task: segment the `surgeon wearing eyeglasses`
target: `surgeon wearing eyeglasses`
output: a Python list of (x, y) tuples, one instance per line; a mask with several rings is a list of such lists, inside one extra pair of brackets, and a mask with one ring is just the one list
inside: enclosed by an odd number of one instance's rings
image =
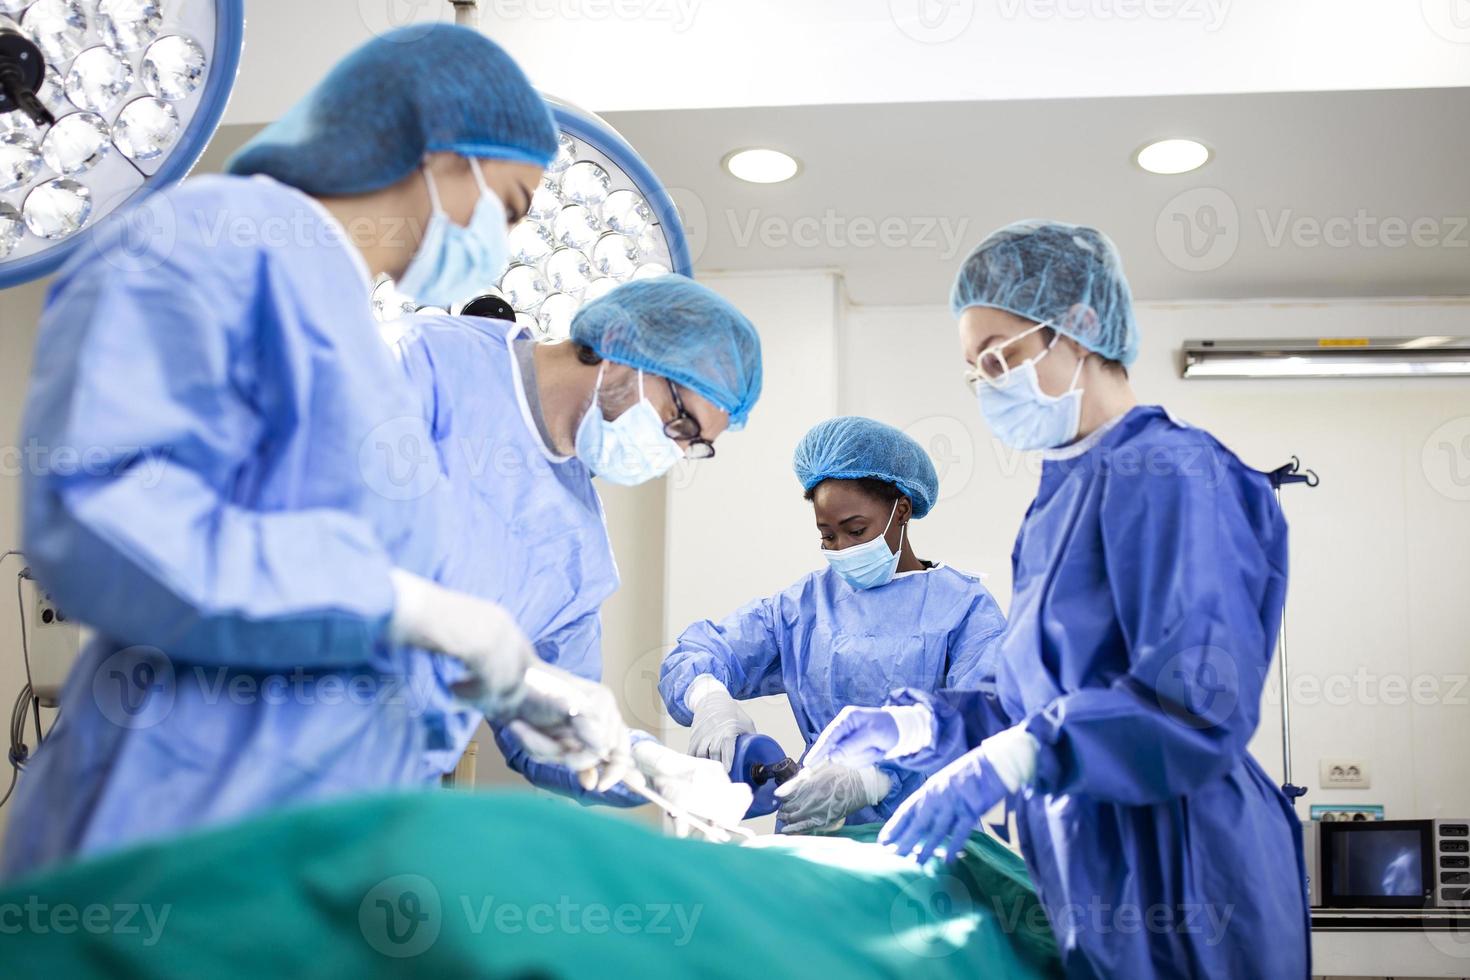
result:
[[(1209, 433), (1176, 419), (1160, 406), (1137, 404), (1126, 369), (1138, 354), (1139, 332), (1120, 258), (1110, 240), (1091, 227), (1030, 220), (996, 230), (965, 260), (951, 291), (963, 358), (984, 419), (1001, 443), (1042, 454), (1042, 476), (1013, 551), (1013, 595), (992, 691), (896, 693), (888, 707), (850, 709), (823, 732), (808, 758), (859, 766), (889, 760), (932, 776), (888, 821), (879, 838), (905, 855), (954, 854), (983, 815), (1007, 798), (1016, 811), (1021, 847), (1055, 930), (1068, 977), (1306, 977), (1309, 963), (1307, 907), (1299, 822), (1283, 792), (1247, 752), (1278, 630), (1287, 581), (1287, 529), (1265, 475), (1248, 467)], [(1128, 930), (1086, 913), (1097, 907), (1148, 925)]]
[[(659, 478), (682, 460), (710, 460), (724, 431), (743, 427), (759, 397), (762, 381), (759, 338), (753, 325), (728, 301), (684, 276), (667, 275), (623, 284), (576, 312), (568, 341), (540, 344), (513, 323), (479, 316), (408, 316), (385, 328), (423, 406), (429, 436), (444, 476), (457, 526), (436, 582), (495, 603), (509, 611), (532, 642), (537, 658), (590, 683), (602, 680), (600, 607), (618, 587), (618, 574), (594, 478), (629, 487)], [(719, 765), (672, 751), (642, 732), (633, 732), (630, 763), (676, 806), (722, 824), (739, 822), (750, 802), (749, 787), (733, 784)], [(582, 749), (574, 742), (568, 751), (551, 735), (519, 720), (491, 725), (509, 765), (536, 785), (586, 802), (630, 807), (645, 801), (625, 787), (580, 779)], [(435, 773), (451, 770), (481, 718), (449, 696), (468, 673), (455, 661), (440, 659), (437, 696), (450, 721), (446, 738), (426, 759)]]

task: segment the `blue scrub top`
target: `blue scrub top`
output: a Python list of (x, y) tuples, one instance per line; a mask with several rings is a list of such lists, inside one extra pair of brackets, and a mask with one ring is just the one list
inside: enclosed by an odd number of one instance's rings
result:
[[(512, 324), (488, 318), (414, 315), (384, 328), (419, 400), (455, 523), (437, 579), (444, 586), (501, 603), (516, 619), (542, 659), (590, 680), (602, 680), (600, 607), (617, 588), (619, 580), (601, 504), (588, 469), (577, 458), (554, 455), (539, 435), (527, 400), (513, 343), (528, 336)], [(601, 794), (583, 791), (568, 769), (533, 762), (515, 737), (502, 728), (494, 734), (511, 767), (537, 785), (593, 804), (640, 805), (644, 800), (621, 788)], [(444, 660), (439, 681), (430, 696), (449, 719), (447, 743), (425, 756), (426, 773), (451, 770), (478, 725), (481, 716), (451, 697), (448, 686), (464, 675), (463, 666)]]
[(385, 644), (383, 632), (393, 604), (390, 568), (434, 575), (444, 526), (436, 492), (404, 497), (386, 435), (418, 409), (371, 316), (366, 269), (334, 220), (312, 198), (265, 178), (200, 177), (148, 198), (140, 222), (163, 232), (138, 241), (123, 218), (104, 222), (56, 276), (43, 315), (22, 429), (27, 443), (52, 449), (23, 481), (24, 549), (33, 571), (68, 613), (97, 632), (68, 677), (57, 722), (19, 782), (0, 872), (15, 876), (61, 858), (232, 820), (282, 805), (423, 782), (421, 759), (445, 725), (414, 693), (431, 683), (431, 655)]
[[(1052, 921), (1069, 977), (1306, 977), (1308, 969), (1308, 918), (1299, 821), (1287, 799), (1247, 751), (1277, 638), (1287, 581), (1287, 528), (1265, 475), (1248, 467), (1208, 433), (1175, 420), (1157, 406), (1138, 407), (1073, 446), (1047, 454), (1038, 488), (1013, 552), (1014, 590), (1009, 626), (999, 652), (993, 692), (946, 692), (937, 711), (942, 724), (933, 758), (905, 758), (925, 770), (1006, 726), (1022, 724), (1041, 744), (1035, 785), (1016, 799), (1021, 846)], [(931, 694), (908, 692), (895, 701), (937, 701)]]
[[(829, 568), (809, 574), (779, 594), (750, 603), (717, 624), (706, 619), (687, 628), (661, 666), (660, 691), (671, 715), (681, 724), (690, 725), (693, 716), (683, 702), (688, 686), (704, 673), (722, 682), (738, 700), (785, 692), (808, 748), (843, 707), (881, 705), (895, 688), (969, 687), (992, 673), (1005, 620), (995, 600), (976, 577), (943, 565), (925, 570), (900, 574), (881, 587), (856, 590)], [(895, 778), (894, 790), (874, 808), (864, 808), (847, 819), (850, 824), (883, 820), (923, 780), (914, 773), (884, 766)]]

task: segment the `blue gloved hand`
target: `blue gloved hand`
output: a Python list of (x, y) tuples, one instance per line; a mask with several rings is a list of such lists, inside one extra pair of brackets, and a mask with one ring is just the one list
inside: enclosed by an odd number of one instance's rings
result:
[(1021, 724), (994, 735), (929, 778), (918, 791), (905, 800), (880, 831), (879, 842), (895, 849), (901, 855), (915, 854), (921, 864), (942, 848), (948, 861), (957, 857), (966, 837), (986, 813), (1009, 794), (1030, 785), (1035, 777), (1040, 744)]
[(984, 814), (1009, 794), (1008, 790), (987, 758), (982, 745), (934, 774), (913, 794), (904, 801), (880, 831), (879, 843), (890, 846), (903, 856), (913, 855), (920, 864), (938, 852), (943, 851), (946, 860), (955, 860), (967, 837)]
[(803, 767), (813, 767), (828, 763), (859, 769), (925, 748), (932, 740), (932, 715), (927, 708), (920, 706), (863, 707), (851, 705), (843, 708), (819, 736), (803, 760)]

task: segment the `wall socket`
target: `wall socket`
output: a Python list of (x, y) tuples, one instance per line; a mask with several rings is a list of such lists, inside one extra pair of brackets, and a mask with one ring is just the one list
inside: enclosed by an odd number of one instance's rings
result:
[(1320, 764), (1320, 789), (1369, 789), (1371, 785), (1368, 769), (1364, 761), (1353, 759), (1321, 759)]
[(31, 579), (22, 579), (23, 592), (29, 592), (29, 600), (22, 600), (28, 607), (25, 614), (26, 648), (33, 691), (44, 707), (56, 707), (67, 675), (82, 646), (80, 625), (70, 619), (47, 592)]
[(1382, 821), (1385, 815), (1383, 804), (1313, 804), (1310, 808), (1310, 819), (1316, 821), (1343, 822)]

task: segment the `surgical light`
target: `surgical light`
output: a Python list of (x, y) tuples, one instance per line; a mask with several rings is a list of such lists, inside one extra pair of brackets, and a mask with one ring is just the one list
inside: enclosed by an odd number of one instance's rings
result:
[[(682, 225), (672, 199), (653, 173), (622, 137), (595, 116), (552, 100), (553, 115), (560, 130), (558, 151), (533, 195), (527, 215), (509, 234), (511, 265), (498, 282), (482, 284), (460, 300), (465, 303), (485, 294), (503, 298), (516, 313), (516, 322), (542, 341), (553, 342), (569, 337), (572, 317), (581, 306), (608, 293), (620, 283), (676, 272), (689, 276), (692, 265)], [(373, 309), (379, 319), (390, 319), (413, 309), (412, 300), (397, 293), (390, 280), (380, 280), (373, 293)]]
[(1161, 175), (1173, 175), (1192, 171), (1204, 165), (1211, 158), (1211, 152), (1203, 143), (1189, 139), (1165, 139), (1148, 144), (1137, 152), (1135, 160), (1139, 167), (1148, 172)]
[(114, 135), (118, 148), (133, 161), (148, 161), (159, 157), (165, 153), (178, 137), (180, 129), (177, 113), (170, 104), (162, 100), (149, 96), (130, 102), (119, 114), (114, 130)]
[(133, 84), (133, 71), (130, 62), (106, 46), (99, 45), (83, 52), (75, 58), (65, 78), (64, 89), (69, 100), (81, 109), (96, 113), (109, 113), (118, 106)]
[(781, 151), (768, 148), (751, 148), (732, 152), (724, 158), (723, 165), (731, 175), (741, 180), (754, 183), (779, 183), (793, 178), (800, 171), (800, 164), (795, 158)]
[(243, 0), (196, 0), (168, 5), (159, 0), (0, 0), (0, 289), (49, 273), (108, 215), (183, 177), (197, 160), (217, 126), (236, 75), (243, 36)]

